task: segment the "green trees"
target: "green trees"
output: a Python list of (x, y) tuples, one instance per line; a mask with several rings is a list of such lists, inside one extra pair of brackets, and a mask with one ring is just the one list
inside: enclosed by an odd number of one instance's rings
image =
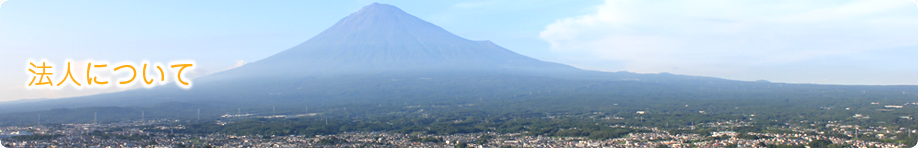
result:
[(348, 142), (344, 139), (338, 138), (334, 136), (328, 136), (330, 137), (320, 138), (318, 142), (318, 143), (324, 145), (332, 145), (337, 144), (346, 143)]
[(816, 140), (812, 141), (805, 146), (807, 146), (811, 148), (838, 148), (849, 147), (851, 146), (847, 146), (838, 144), (834, 144), (832, 141), (822, 139), (824, 140)]
[(829, 145), (833, 144), (833, 142), (828, 140), (814, 140), (806, 145), (812, 148), (824, 148), (829, 147)]
[(799, 145), (774, 145), (770, 144), (765, 146), (768, 148), (805, 148), (805, 146)]
[(479, 137), (480, 138), (475, 141), (475, 144), (485, 144), (489, 142), (487, 141), (493, 138), (493, 136), (489, 135), (483, 135)]
[(744, 133), (739, 133), (736, 137), (736, 138), (745, 139), (757, 140), (758, 139), (766, 139), (773, 138), (768, 136), (755, 135), (751, 135)]
[(459, 142), (455, 147), (456, 148), (470, 148), (467, 144), (463, 142)]
[(441, 138), (431, 137), (425, 137), (421, 138), (417, 137), (413, 137), (409, 139), (409, 141), (418, 142), (426, 142), (441, 143), (445, 141)]

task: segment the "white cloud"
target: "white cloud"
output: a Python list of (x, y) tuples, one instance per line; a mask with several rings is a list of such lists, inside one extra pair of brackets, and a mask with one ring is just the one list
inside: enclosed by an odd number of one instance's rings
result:
[[(750, 1), (718, 0), (674, 0), (652, 1), (628, 0), (606, 0), (604, 4), (596, 7), (594, 13), (561, 19), (547, 26), (539, 35), (551, 44), (553, 52), (565, 54), (589, 55), (589, 57), (571, 57), (567, 63), (583, 68), (612, 71), (622, 70), (651, 73), (666, 72), (723, 77), (753, 67), (766, 66), (785, 66), (792, 63), (826, 57), (846, 55), (855, 55), (876, 50), (918, 45), (918, 15), (908, 1), (898, 0), (857, 0), (835, 1), (762, 0)], [(620, 63), (615, 66), (590, 65), (586, 63)]]
[(232, 67), (229, 69), (237, 68), (242, 66), (246, 64), (247, 63), (243, 60), (236, 60), (236, 64)]

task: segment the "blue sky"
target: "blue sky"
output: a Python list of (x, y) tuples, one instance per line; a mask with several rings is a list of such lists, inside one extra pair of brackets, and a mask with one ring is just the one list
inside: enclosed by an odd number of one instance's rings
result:
[(134, 62), (149, 61), (165, 63), (176, 60), (196, 60), (195, 75), (203, 75), (229, 69), (245, 63), (261, 59), (305, 41), (349, 14), (373, 2), (388, 3), (465, 38), (476, 40), (490, 40), (513, 51), (542, 60), (562, 63), (590, 70), (654, 73), (665, 72), (743, 80), (762, 80), (795, 83), (892, 85), (899, 84), (918, 85), (918, 20), (918, 8), (914, 2), (907, 0), (822, 0), (807, 1), (787, 0), (730, 1), (726, 0), (674, 0), (670, 1), (592, 0), (547, 1), (537, 0), (423, 1), (212, 1), (118, 1), (8, 0), (0, 5), (0, 67), (0, 101), (37, 98), (55, 98), (124, 90), (129, 88), (40, 90), (23, 88), (31, 76), (27, 71), (28, 60), (45, 59), (59, 66), (67, 59), (77, 62), (88, 60), (125, 61)]

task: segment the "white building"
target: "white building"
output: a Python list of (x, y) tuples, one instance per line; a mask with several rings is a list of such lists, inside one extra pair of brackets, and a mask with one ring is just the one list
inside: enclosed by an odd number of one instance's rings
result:
[(903, 106), (901, 105), (885, 105), (886, 108), (903, 108)]

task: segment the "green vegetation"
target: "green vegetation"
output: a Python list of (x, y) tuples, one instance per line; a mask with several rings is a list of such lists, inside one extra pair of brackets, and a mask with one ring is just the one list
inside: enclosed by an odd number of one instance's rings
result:
[(805, 146), (801, 145), (776, 145), (770, 144), (765, 146), (768, 148), (805, 148)]
[(417, 137), (413, 137), (409, 139), (409, 141), (416, 142), (426, 142), (441, 143), (445, 141), (441, 138), (431, 137), (425, 137), (421, 138)]
[(489, 142), (487, 141), (494, 138), (494, 137), (490, 135), (483, 135), (479, 137), (480, 138), (475, 141), (475, 144), (484, 144)]
[[(247, 120), (221, 125), (210, 123), (198, 123), (186, 125), (184, 129), (158, 129), (153, 126), (141, 127), (143, 131), (171, 133), (200, 134), (222, 133), (242, 135), (327, 135), (351, 131), (363, 131), (367, 132), (382, 131), (389, 131), (408, 134), (413, 133), (433, 134), (444, 135), (462, 133), (473, 133), (487, 131), (506, 133), (525, 133), (531, 135), (556, 136), (567, 137), (571, 136), (586, 137), (593, 139), (605, 139), (622, 137), (632, 132), (648, 132), (650, 131), (622, 128), (612, 128), (606, 125), (600, 125), (592, 122), (580, 121), (529, 119), (518, 119), (502, 121), (500, 116), (486, 119), (471, 119), (461, 122), (450, 120), (440, 120), (424, 118), (402, 118), (378, 119), (373, 122), (367, 122), (339, 120), (316, 120), (308, 118), (276, 119), (263, 119)], [(420, 138), (415, 137), (422, 142), (444, 142), (441, 140), (433, 140), (432, 137)], [(492, 138), (491, 136), (481, 136), (477, 142), (483, 143)]]
[(469, 145), (463, 142), (458, 143), (455, 147), (456, 148), (472, 148), (468, 146)]
[(348, 142), (344, 139), (338, 138), (334, 136), (328, 136), (330, 137), (321, 138), (318, 143), (324, 145), (332, 145), (337, 144), (346, 143)]
[(745, 139), (757, 140), (758, 139), (766, 139), (773, 138), (773, 137), (757, 135), (751, 135), (744, 133), (739, 133), (736, 137), (736, 138)]
[[(498, 116), (510, 118), (555, 117), (596, 120), (608, 117), (619, 117), (629, 125), (642, 125), (652, 127), (674, 127), (702, 123), (730, 120), (753, 121), (767, 125), (782, 125), (787, 122), (806, 121), (838, 121), (844, 124), (854, 124), (864, 126), (897, 125), (918, 130), (918, 123), (900, 116), (913, 116), (918, 109), (909, 105), (900, 109), (886, 109), (883, 105), (900, 105), (913, 102), (917, 88), (913, 86), (853, 86), (790, 84), (728, 81), (721, 79), (654, 75), (663, 81), (577, 80), (537, 77), (462, 74), (458, 76), (445, 76), (438, 74), (428, 80), (417, 79), (421, 77), (432, 77), (426, 74), (407, 76), (377, 76), (329, 78), (308, 78), (295, 82), (277, 82), (276, 86), (265, 86), (250, 90), (217, 90), (188, 98), (211, 98), (205, 101), (168, 102), (144, 106), (122, 107), (95, 107), (71, 109), (62, 108), (36, 112), (3, 114), (0, 118), (0, 125), (25, 125), (37, 123), (36, 115), (41, 114), (43, 123), (92, 123), (94, 113), (98, 113), (98, 119), (101, 123), (140, 120), (143, 111), (147, 119), (168, 119), (197, 120), (197, 112), (200, 108), (202, 119), (213, 120), (224, 114), (247, 113), (259, 115), (291, 115), (308, 113), (322, 113), (323, 117), (343, 119), (361, 119), (416, 117), (438, 118), (442, 115), (471, 113), (479, 118)], [(284, 95), (263, 95), (254, 96), (250, 94), (266, 94), (277, 92)], [(866, 115), (871, 118), (853, 118), (854, 114)], [(170, 94), (150, 94), (169, 98)], [(635, 114), (636, 111), (647, 111), (644, 115)]]

